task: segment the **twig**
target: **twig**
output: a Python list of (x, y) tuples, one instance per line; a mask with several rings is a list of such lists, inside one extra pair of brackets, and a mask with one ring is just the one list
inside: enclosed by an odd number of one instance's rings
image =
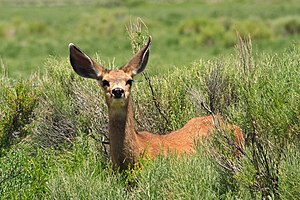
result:
[[(101, 143), (101, 145), (103, 149), (107, 159), (108, 157), (109, 159), (109, 154), (107, 149), (105, 145), (109, 145), (110, 143), (109, 144), (109, 139), (106, 134), (102, 134), (100, 135), (104, 136), (104, 140), (103, 138), (101, 139), (95, 137), (95, 135), (91, 132), (91, 134), (89, 134), (91, 138), (95, 140), (97, 143)], [(89, 130), (91, 131), (91, 129)]]
[(163, 117), (167, 125), (168, 123), (169, 125), (169, 122), (167, 118), (164, 114), (160, 107), (159, 103), (156, 97), (152, 84), (150, 79), (148, 73), (144, 72), (143, 75), (150, 89), (152, 97), (152, 99), (156, 108), (161, 116)]
[(215, 115), (202, 100), (200, 103), (200, 105), (208, 112), (209, 112), (213, 119), (213, 122), (216, 129), (227, 141), (228, 143), (229, 144), (234, 147), (243, 155), (247, 156), (245, 152), (244, 152), (242, 148), (233, 141), (220, 129), (219, 120), (218, 121), (215, 117)]

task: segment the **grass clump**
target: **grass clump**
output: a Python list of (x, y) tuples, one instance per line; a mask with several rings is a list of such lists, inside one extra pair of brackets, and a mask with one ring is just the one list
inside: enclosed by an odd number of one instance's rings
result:
[(1, 199), (40, 199), (44, 198), (47, 192), (47, 185), (48, 175), (50, 172), (53, 161), (47, 152), (43, 151), (40, 149), (32, 150), (32, 147), (24, 145), (19, 145), (6, 151), (2, 151), (0, 159), (0, 164), (1, 168), (0, 175), (0, 191)]
[(110, 10), (98, 10), (94, 13), (81, 16), (76, 26), (76, 30), (82, 35), (88, 34), (89, 35), (97, 34), (98, 35), (111, 35), (111, 32), (115, 34), (119, 33), (119, 34), (124, 32), (124, 28), (120, 28), (118, 24), (124, 24), (128, 22), (129, 18), (127, 12), (129, 12), (125, 9), (120, 8), (112, 11)]
[(73, 150), (67, 152), (59, 158), (55, 165), (55, 168), (53, 172), (49, 177), (47, 188), (47, 196), (56, 199), (67, 199), (71, 198), (76, 199), (105, 199), (124, 198), (129, 197), (125, 191), (125, 182), (123, 182), (120, 174), (114, 174), (108, 163), (102, 162), (103, 156), (99, 150), (97, 144), (94, 140), (88, 137), (81, 138), (78, 138), (74, 141)]
[(144, 169), (141, 171), (137, 187), (135, 191), (136, 195), (135, 199), (137, 198), (150, 199), (154, 198), (163, 199), (180, 199), (184, 198), (201, 199), (211, 199), (220, 198), (221, 194), (220, 193), (222, 189), (218, 181), (220, 177), (216, 170), (214, 165), (209, 158), (205, 155), (203, 150), (199, 150), (196, 154), (191, 157), (187, 157), (179, 158), (171, 156), (167, 158), (161, 157), (158, 158), (146, 165)]

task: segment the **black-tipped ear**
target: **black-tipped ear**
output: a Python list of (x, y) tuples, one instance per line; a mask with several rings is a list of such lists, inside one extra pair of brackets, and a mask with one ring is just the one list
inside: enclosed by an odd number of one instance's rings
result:
[(149, 52), (152, 40), (151, 36), (149, 36), (149, 39), (146, 45), (135, 54), (127, 64), (123, 67), (123, 71), (124, 71), (127, 73), (131, 73), (132, 75), (133, 76), (139, 73), (143, 72), (146, 67), (148, 60), (149, 56)]
[(72, 43), (69, 44), (70, 58), (70, 62), (75, 72), (79, 75), (86, 78), (98, 79), (105, 70), (104, 68), (99, 65), (95, 62), (88, 56)]

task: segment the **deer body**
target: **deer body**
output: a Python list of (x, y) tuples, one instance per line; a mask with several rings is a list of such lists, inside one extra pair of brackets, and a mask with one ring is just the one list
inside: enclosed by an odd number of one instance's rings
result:
[[(72, 66), (76, 73), (83, 77), (95, 79), (100, 83), (104, 91), (109, 114), (109, 139), (111, 160), (115, 169), (127, 169), (137, 163), (139, 157), (145, 156), (154, 157), (160, 154), (166, 155), (172, 153), (179, 155), (184, 153), (189, 155), (195, 151), (195, 142), (208, 136), (215, 128), (212, 116), (207, 116), (194, 118), (189, 121), (180, 129), (165, 135), (158, 135), (145, 131), (141, 132), (137, 132), (134, 127), (134, 120), (130, 97), (130, 91), (133, 78), (136, 74), (140, 73), (145, 69), (149, 55), (149, 50), (151, 42), (151, 37), (148, 42), (139, 52), (138, 51), (125, 66), (118, 70), (107, 70), (94, 61), (73, 44), (69, 44), (70, 54), (70, 61)], [(240, 128), (230, 125), (228, 128), (234, 129), (235, 139), (238, 145), (242, 146), (244, 140)]]

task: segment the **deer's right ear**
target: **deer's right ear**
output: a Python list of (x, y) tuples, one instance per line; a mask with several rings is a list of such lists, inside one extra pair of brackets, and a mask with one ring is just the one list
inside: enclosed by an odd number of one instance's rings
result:
[(72, 43), (69, 44), (70, 58), (70, 62), (75, 72), (79, 75), (86, 78), (98, 79), (102, 76), (105, 69), (99, 65), (95, 62), (88, 56)]

